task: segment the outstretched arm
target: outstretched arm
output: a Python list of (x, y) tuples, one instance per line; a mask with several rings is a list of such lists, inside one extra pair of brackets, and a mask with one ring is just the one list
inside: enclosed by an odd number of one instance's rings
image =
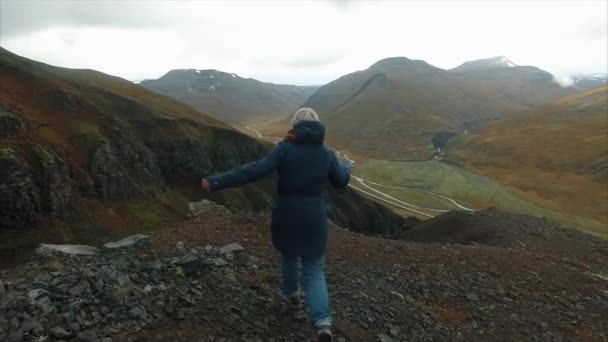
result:
[(279, 166), (284, 145), (280, 144), (263, 159), (243, 165), (240, 168), (234, 169), (218, 175), (212, 176), (207, 179), (203, 179), (202, 185), (205, 190), (210, 191), (214, 191), (224, 189), (224, 188), (235, 187), (253, 182), (263, 177), (272, 173)]
[(339, 189), (344, 189), (348, 184), (350, 180), (352, 168), (350, 163), (346, 160), (342, 161), (337, 157), (335, 152), (332, 152), (332, 159), (330, 168), (329, 179), (333, 186)]

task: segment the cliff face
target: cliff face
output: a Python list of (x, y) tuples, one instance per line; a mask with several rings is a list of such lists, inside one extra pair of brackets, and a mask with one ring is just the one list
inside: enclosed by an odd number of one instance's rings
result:
[[(56, 68), (19, 57), (0, 49), (0, 254), (9, 259), (25, 250), (30, 250), (40, 241), (94, 243), (140, 231), (166, 228), (183, 219), (187, 203), (208, 198), (237, 211), (269, 211), (275, 187), (271, 179), (240, 188), (211, 194), (204, 194), (199, 186), (201, 178), (236, 167), (264, 156), (272, 146), (251, 138), (187, 106), (151, 92), (123, 80), (95, 72)], [(402, 229), (402, 221), (390, 211), (347, 191), (342, 195), (331, 194), (331, 217), (339, 224), (359, 231), (374, 232), (377, 226), (390, 231)]]

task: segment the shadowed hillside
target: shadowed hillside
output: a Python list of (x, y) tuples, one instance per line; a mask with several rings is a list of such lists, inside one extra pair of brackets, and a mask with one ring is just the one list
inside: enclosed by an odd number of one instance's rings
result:
[[(232, 168), (265, 155), (272, 147), (236, 131), (227, 125), (172, 99), (156, 94), (125, 80), (90, 70), (74, 70), (55, 67), (29, 60), (0, 49), (0, 255), (3, 264), (8, 263), (42, 241), (50, 242), (71, 241), (97, 244), (101, 241), (139, 231), (165, 228), (173, 222), (183, 220), (187, 203), (206, 197), (237, 211), (261, 211), (269, 209), (273, 194), (273, 179), (268, 179), (249, 186), (211, 194), (203, 194), (199, 188), (200, 178)], [(355, 230), (373, 230), (377, 226), (398, 231), (406, 228), (405, 221), (387, 209), (376, 205), (351, 192), (331, 195), (340, 198), (330, 211), (333, 218)], [(367, 220), (351, 219), (357, 213)]]
[[(582, 216), (590, 217), (608, 224), (608, 141), (608, 86), (602, 86), (540, 106), (532, 110), (517, 114), (489, 125), (467, 136), (462, 136), (452, 142), (447, 151), (447, 159), (491, 177), (513, 187), (520, 195), (548, 208), (556, 209)], [(604, 228), (603, 234), (608, 234)]]
[(173, 70), (157, 80), (145, 80), (139, 84), (146, 88), (191, 105), (196, 109), (206, 113), (222, 121), (234, 124), (243, 124), (275, 118), (297, 110), (318, 87), (284, 85), (261, 82), (253, 79), (246, 79), (234, 74), (213, 70), (181, 69), (183, 70)]

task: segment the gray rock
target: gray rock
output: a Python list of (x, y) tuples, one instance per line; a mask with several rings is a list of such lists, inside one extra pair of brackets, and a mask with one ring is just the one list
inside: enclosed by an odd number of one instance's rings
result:
[(40, 298), (48, 296), (48, 292), (42, 289), (33, 289), (28, 292), (28, 294), (27, 294), (31, 304), (34, 305), (35, 305), (39, 302), (38, 301)]
[(97, 333), (94, 329), (89, 329), (78, 334), (76, 338), (76, 342), (93, 342), (97, 341)]
[(76, 322), (73, 322), (69, 324), (68, 327), (69, 328), (71, 332), (76, 333), (80, 332), (80, 324)]
[(4, 284), (1, 279), (0, 282), (0, 298), (1, 298), (5, 295), (6, 291), (5, 286), (4, 288)]
[(466, 299), (470, 301), (477, 301), (479, 300), (479, 296), (475, 293), (467, 293), (466, 295)]
[(387, 335), (383, 333), (379, 333), (378, 335), (377, 333), (377, 337), (380, 342), (393, 342), (393, 339)]
[(218, 209), (227, 214), (230, 214), (230, 210), (223, 206), (208, 200), (204, 199), (198, 202), (191, 202), (188, 204), (187, 211), (189, 217), (194, 218), (199, 216), (203, 213), (213, 208)]
[(31, 169), (27, 161), (23, 158), (14, 150), (10, 148), (0, 148), (0, 228), (21, 228), (25, 226), (32, 226), (40, 221), (42, 214), (42, 210), (40, 194), (40, 189), (35, 182), (31, 173)]
[(187, 265), (191, 265), (197, 262), (199, 259), (197, 256), (190, 253), (182, 257), (178, 264), (183, 266)]
[(245, 249), (238, 243), (231, 243), (219, 249), (220, 254), (235, 253), (233, 252), (242, 251)]
[(144, 310), (140, 307), (135, 307), (131, 309), (130, 309), (128, 313), (130, 317), (135, 318), (139, 317), (145, 314)]
[(71, 187), (73, 183), (70, 177), (70, 170), (66, 163), (54, 153), (40, 146), (34, 147), (34, 153), (42, 166), (42, 174), (43, 178), (42, 185), (42, 193), (48, 195), (42, 197), (44, 204), (43, 206), (50, 208), (50, 217), (60, 220), (66, 220), (74, 216), (77, 209), (78, 203), (75, 199), (74, 192)]
[(19, 115), (10, 112), (0, 107), (0, 137), (6, 138), (7, 137), (15, 137), (20, 136), (24, 134), (26, 130), (26, 125)]
[(113, 242), (109, 242), (103, 245), (104, 249), (112, 250), (132, 247), (140, 245), (149, 242), (149, 236), (141, 234), (136, 234), (138, 235), (133, 235), (129, 236), (117, 241)]
[(149, 148), (138, 142), (136, 138), (131, 135), (126, 128), (116, 126), (110, 134), (109, 141), (100, 146), (93, 155), (91, 165), (91, 171), (96, 191), (102, 198), (117, 199), (128, 199), (140, 195), (157, 191), (164, 187), (164, 180), (157, 158)]
[(213, 258), (212, 261), (213, 265), (218, 266), (224, 266), (228, 265), (228, 262), (221, 258)]
[(21, 330), (16, 330), (18, 331), (14, 331), (9, 334), (6, 339), (6, 342), (22, 342), (23, 340), (23, 331)]
[(71, 296), (76, 297), (81, 296), (87, 289), (88, 288), (87, 283), (83, 283), (72, 287), (68, 290), (68, 292)]
[(58, 339), (66, 339), (72, 336), (72, 334), (61, 327), (56, 327), (52, 329), (51, 328), (50, 334), (54, 337)]
[(55, 244), (41, 244), (36, 250), (37, 253), (41, 255), (47, 255), (55, 253), (63, 254), (76, 255), (96, 255), (99, 251), (99, 249), (95, 247), (86, 245)]

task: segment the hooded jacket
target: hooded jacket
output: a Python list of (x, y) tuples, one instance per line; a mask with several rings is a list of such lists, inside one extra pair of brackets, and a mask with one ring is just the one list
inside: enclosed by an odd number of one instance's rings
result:
[(313, 257), (324, 255), (326, 248), (328, 231), (326, 210), (325, 187), (330, 184), (337, 188), (345, 188), (349, 183), (351, 171), (350, 164), (340, 162), (335, 153), (324, 145), (325, 127), (318, 121), (302, 121), (294, 126), (284, 141), (280, 142), (272, 152), (262, 159), (216, 176), (209, 177), (210, 186), (212, 191), (238, 186), (255, 181), (276, 171), (278, 175), (277, 190), (278, 196), (273, 206), (272, 219), (272, 244), (283, 254), (296, 256)]

